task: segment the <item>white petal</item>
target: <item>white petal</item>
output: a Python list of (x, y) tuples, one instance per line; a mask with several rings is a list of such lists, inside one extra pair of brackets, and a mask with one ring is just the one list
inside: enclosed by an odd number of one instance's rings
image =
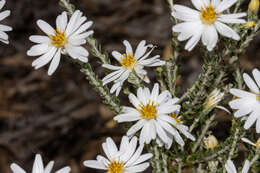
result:
[(133, 52), (132, 47), (128, 41), (126, 40), (124, 40), (123, 43), (125, 46), (126, 47), (126, 51), (127, 55), (132, 54), (133, 56)]
[(256, 124), (256, 133), (260, 133), (260, 118), (258, 118)]
[(259, 90), (257, 86), (253, 80), (248, 74), (244, 73), (243, 76), (244, 80), (246, 84), (250, 89), (252, 91), (256, 94), (260, 93), (259, 92)]
[(216, 7), (215, 11), (218, 13), (220, 13), (229, 8), (237, 2), (237, 0), (224, 0)]
[(37, 56), (47, 53), (48, 49), (49, 51), (49, 46), (46, 44), (38, 44), (33, 46), (27, 51), (27, 55), (30, 56)]
[(142, 118), (138, 115), (141, 114), (137, 111), (136, 110), (136, 114), (130, 113), (120, 114), (115, 117), (114, 116), (114, 120), (118, 121), (119, 123), (124, 122), (130, 122), (139, 120)]
[(163, 129), (159, 123), (155, 123), (157, 134), (160, 138), (165, 144), (169, 144), (170, 143), (170, 139), (169, 138), (166, 134), (166, 133)]
[(0, 10), (3, 8), (6, 2), (6, 0), (1, 0), (0, 3)]
[(188, 21), (186, 22), (193, 21), (199, 21), (200, 19), (200, 13), (197, 11), (187, 7), (180, 5), (174, 5), (173, 8), (174, 11), (171, 13), (173, 17), (183, 21)]
[(0, 31), (6, 31), (4, 32), (8, 31), (12, 31), (12, 27), (0, 24)]
[(245, 125), (244, 123), (244, 128), (247, 129), (249, 129), (255, 122), (260, 116), (260, 111), (259, 113), (255, 111), (251, 113), (246, 121)]
[(58, 173), (69, 173), (71, 170), (71, 168), (67, 166), (68, 167), (65, 167), (55, 172)]
[(54, 165), (54, 161), (50, 161), (45, 168), (43, 173), (50, 173)]
[(59, 64), (61, 55), (61, 49), (58, 49), (58, 50), (55, 55), (53, 59), (52, 60), (52, 61), (48, 70), (48, 75), (52, 75), (56, 70)]
[(126, 168), (126, 172), (131, 173), (135, 173), (142, 172), (148, 168), (149, 167), (149, 163), (145, 162), (147, 163), (145, 163), (138, 165)]
[(192, 3), (197, 10), (201, 10), (202, 7), (205, 7), (203, 1), (204, 0), (191, 0)]
[(72, 35), (72, 31), (74, 28), (75, 24), (77, 20), (80, 15), (81, 12), (78, 10), (76, 10), (72, 15), (67, 26), (66, 30), (66, 34), (68, 37), (71, 33)]
[(119, 62), (121, 62), (121, 58), (124, 56), (122, 54), (116, 51), (113, 51), (112, 54), (115, 59)]
[(127, 136), (131, 136), (141, 129), (144, 125), (145, 121), (146, 120), (139, 120), (137, 123), (132, 126), (131, 127), (127, 132)]
[(49, 43), (51, 41), (49, 37), (45, 36), (33, 35), (34, 36), (30, 36), (29, 39), (31, 41), (35, 43)]
[(99, 162), (95, 160), (87, 160), (89, 161), (85, 161), (83, 162), (84, 166), (97, 169), (107, 170), (107, 169), (104, 164)]
[(246, 160), (243, 167), (242, 172), (243, 173), (248, 173), (248, 172), (250, 168), (250, 164), (249, 160)]
[[(20, 166), (14, 163), (12, 163), (10, 167), (13, 173), (26, 173)], [(1, 2), (1, 1), (0, 0), (0, 2)]]
[(226, 37), (232, 38), (232, 39), (236, 40), (240, 40), (240, 36), (232, 29), (226, 25), (220, 22), (216, 21), (214, 24), (218, 32), (222, 35)]
[(230, 160), (229, 159), (225, 165), (225, 167), (228, 173), (237, 173), (236, 169), (232, 161)]
[(249, 140), (250, 139), (245, 138), (241, 138), (242, 141), (251, 145), (255, 146), (257, 145)]
[(143, 56), (147, 49), (147, 46), (145, 46), (146, 42), (145, 40), (142, 40), (138, 45), (135, 52), (134, 56), (137, 60), (138, 59), (142, 56)]
[(38, 69), (50, 62), (50, 61), (53, 57), (55, 54), (57, 49), (55, 47), (51, 47), (53, 48), (49, 49), (49, 51), (41, 56), (37, 59), (32, 62), (32, 66), (36, 68), (34, 69)]
[[(139, 100), (137, 99), (135, 95), (131, 93), (130, 95), (129, 93), (129, 100), (136, 108), (140, 108), (139, 104), (140, 105), (141, 104)], [(144, 104), (145, 104), (145, 103), (144, 102)]]
[(201, 36), (201, 29), (200, 32), (195, 35), (192, 36), (186, 44), (185, 47), (186, 50), (191, 51), (196, 45), (199, 41)]
[(41, 155), (40, 154), (36, 154), (35, 159), (32, 170), (32, 173), (43, 173), (44, 169)]
[(215, 47), (218, 40), (218, 35), (216, 30), (214, 26), (210, 25), (209, 26), (205, 26), (204, 32), (202, 34), (202, 41), (205, 46), (207, 46), (207, 49), (210, 51), (212, 51), (214, 47)]
[(43, 32), (47, 34), (48, 35), (55, 35), (55, 32), (53, 28), (46, 22), (42, 20), (37, 20), (37, 24)]
[(254, 78), (259, 88), (260, 88), (260, 71), (258, 69), (254, 69), (252, 73), (253, 73)]
[(6, 10), (0, 13), (0, 21), (4, 19), (9, 16), (10, 16), (11, 11), (10, 10)]
[(251, 98), (255, 98), (255, 94), (245, 91), (238, 89), (236, 89), (232, 88), (231, 90), (230, 88), (230, 93), (240, 98), (241, 97)]

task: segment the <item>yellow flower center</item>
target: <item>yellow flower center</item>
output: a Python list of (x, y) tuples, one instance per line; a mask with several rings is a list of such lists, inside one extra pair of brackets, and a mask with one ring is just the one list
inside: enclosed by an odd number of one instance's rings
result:
[(141, 114), (140, 116), (144, 119), (148, 120), (155, 119), (157, 116), (157, 111), (156, 106), (152, 100), (151, 104), (149, 100), (148, 104), (144, 105), (143, 104), (142, 102), (139, 106), (142, 108), (138, 109), (137, 109)]
[(122, 56), (120, 64), (125, 67), (132, 70), (134, 68), (136, 61), (136, 60), (132, 54), (129, 54), (128, 56), (125, 54), (123, 54), (123, 58)]
[(258, 138), (257, 142), (254, 144), (256, 144), (256, 148), (259, 149), (260, 149), (260, 138)]
[(63, 31), (59, 31), (57, 28), (55, 31), (55, 36), (51, 35), (49, 35), (50, 40), (51, 38), (52, 44), (53, 45), (58, 48), (61, 47), (63, 47), (67, 42), (67, 40), (65, 34), (65, 30)]
[(125, 162), (121, 161), (122, 162), (114, 161), (114, 160), (110, 162), (112, 163), (109, 164), (107, 173), (123, 173), (124, 171), (124, 163)]
[[(260, 102), (260, 92), (256, 95), (256, 99)], [(260, 142), (260, 141), (259, 140), (259, 142)]]
[(179, 123), (182, 121), (178, 118), (177, 117), (177, 113), (173, 113), (169, 115), (174, 119), (175, 119), (176, 122)]
[(201, 14), (200, 17), (203, 23), (206, 24), (210, 25), (214, 23), (216, 21), (217, 17), (217, 13), (216, 13), (212, 4), (209, 4), (211, 5), (205, 7), (204, 9), (202, 6), (201, 10)]
[(257, 24), (253, 21), (249, 21), (243, 25), (245, 26), (243, 27), (250, 28), (251, 28), (255, 26)]

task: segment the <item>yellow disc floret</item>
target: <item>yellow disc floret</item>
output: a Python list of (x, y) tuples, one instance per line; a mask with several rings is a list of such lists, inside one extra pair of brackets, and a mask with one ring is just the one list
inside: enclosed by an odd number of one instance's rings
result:
[(122, 56), (120, 64), (125, 67), (132, 70), (134, 68), (136, 61), (136, 60), (132, 54), (128, 54), (128, 56), (125, 54), (123, 54), (123, 58)]
[(181, 121), (178, 117), (177, 119), (177, 113), (173, 113), (169, 115), (178, 123), (182, 122)]
[(124, 171), (124, 162), (123, 161), (119, 162), (114, 160), (113, 161), (112, 160), (110, 164), (109, 164), (107, 173), (123, 173)]
[(144, 119), (148, 120), (155, 119), (157, 116), (157, 111), (156, 106), (153, 101), (151, 103), (150, 101), (145, 105), (141, 103), (139, 106), (142, 108), (138, 109), (136, 109), (140, 112), (140, 116)]
[(217, 17), (217, 13), (216, 13), (212, 4), (209, 4), (211, 5), (205, 7), (204, 9), (202, 6), (201, 10), (201, 14), (200, 17), (203, 23), (206, 24), (210, 25), (214, 23), (216, 21)]
[(55, 31), (55, 36), (51, 35), (49, 35), (49, 39), (50, 38), (52, 42), (51, 41), (52, 45), (53, 45), (58, 48), (61, 47), (63, 47), (67, 42), (66, 36), (65, 35), (65, 31), (59, 31), (57, 28)]

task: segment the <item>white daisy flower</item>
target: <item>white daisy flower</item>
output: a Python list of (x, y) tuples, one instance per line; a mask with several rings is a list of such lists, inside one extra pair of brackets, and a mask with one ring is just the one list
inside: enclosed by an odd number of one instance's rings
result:
[[(12, 31), (12, 28), (9, 26), (4, 25), (0, 24), (0, 41), (6, 44), (9, 44), (8, 35), (4, 32), (11, 31)], [(1, 21), (10, 15), (11, 11), (10, 13), (10, 10), (6, 10), (0, 13), (0, 21)], [(0, 11), (3, 8), (6, 2), (6, 0), (1, 0), (0, 3)]]
[(38, 44), (31, 47), (29, 51), (27, 51), (27, 56), (41, 56), (33, 62), (32, 65), (36, 69), (40, 68), (45, 65), (51, 61), (51, 63), (48, 71), (48, 75), (52, 75), (59, 65), (61, 54), (67, 54), (74, 59), (78, 59), (83, 62), (87, 62), (89, 53), (82, 45), (86, 43), (86, 39), (89, 35), (93, 34), (93, 31), (86, 31), (91, 26), (93, 22), (91, 21), (86, 22), (87, 18), (84, 16), (82, 16), (82, 12), (76, 10), (73, 14), (68, 22), (67, 12), (64, 12), (56, 18), (56, 29), (52, 28), (49, 24), (42, 20), (38, 20), (37, 24), (43, 32), (47, 34), (47, 36), (32, 35), (29, 39), (33, 42)]
[[(234, 163), (230, 160), (229, 159), (225, 165), (226, 171), (229, 173), (237, 173), (236, 167), (235, 167)], [(250, 168), (250, 162), (247, 160), (246, 160), (243, 167), (242, 172), (243, 173), (248, 173), (248, 172)]]
[(148, 168), (149, 166), (149, 162), (144, 162), (146, 161), (152, 157), (152, 154), (150, 153), (145, 154), (141, 155), (141, 154), (143, 150), (144, 146), (142, 143), (137, 149), (137, 137), (133, 137), (130, 141), (128, 137), (124, 136), (121, 141), (120, 147), (119, 150), (114, 142), (111, 138), (107, 138), (106, 141), (102, 145), (104, 151), (107, 157), (107, 158), (104, 157), (99, 155), (97, 156), (97, 160), (93, 160), (83, 161), (85, 162), (83, 164), (87, 167), (104, 170), (108, 173), (133, 173), (142, 172)]
[(224, 23), (237, 24), (241, 23), (245, 23), (246, 21), (239, 18), (246, 16), (246, 13), (227, 14), (223, 14), (223, 12), (235, 4), (239, 0), (191, 0), (192, 3), (197, 10), (191, 9), (187, 7), (180, 5), (174, 5), (173, 8), (172, 16), (184, 22), (176, 25), (172, 28), (173, 32), (177, 32), (180, 33), (178, 37), (179, 41), (189, 40), (185, 46), (185, 50), (191, 51), (199, 41), (201, 37), (202, 42), (207, 48), (210, 52), (215, 47), (218, 40), (218, 33), (223, 36), (231, 38), (235, 40), (239, 40), (240, 38), (238, 34), (232, 29)]
[[(103, 67), (115, 71), (104, 77), (102, 81), (104, 86), (105, 85), (113, 81), (115, 83), (114, 84), (109, 92), (114, 93), (116, 90), (116, 95), (118, 95), (121, 89), (124, 82), (129, 76), (131, 72), (135, 72), (138, 76), (139, 77), (147, 83), (151, 82), (150, 81), (147, 75), (147, 71), (142, 68), (147, 67), (161, 66), (165, 64), (165, 61), (159, 60), (160, 56), (158, 55), (148, 58), (154, 48), (154, 46), (150, 44), (146, 46), (146, 41), (144, 40), (139, 43), (135, 52), (134, 54), (133, 51), (132, 47), (129, 42), (125, 40), (123, 43), (125, 45), (126, 49), (126, 53), (122, 54), (116, 51), (112, 52), (113, 57), (122, 65), (120, 66), (116, 66), (108, 64), (103, 64)], [(147, 48), (151, 48), (151, 50), (147, 52)]]
[(238, 118), (249, 115), (246, 120), (244, 127), (245, 129), (249, 129), (256, 121), (256, 132), (260, 134), (260, 93), (259, 89), (260, 85), (260, 71), (254, 68), (253, 73), (253, 74), (255, 81), (247, 74), (245, 73), (243, 74), (243, 78), (246, 84), (249, 88), (251, 92), (249, 92), (242, 90), (238, 89), (234, 89), (234, 88), (230, 89), (230, 93), (234, 95), (237, 98), (229, 102), (230, 107), (237, 110), (234, 114), (235, 117)]
[(154, 139), (160, 139), (156, 141), (158, 142), (160, 140), (166, 145), (166, 149), (171, 147), (173, 137), (177, 143), (183, 146), (184, 142), (177, 129), (187, 137), (194, 141), (195, 139), (188, 131), (187, 127), (181, 124), (169, 115), (179, 110), (181, 106), (175, 103), (180, 99), (176, 98), (172, 98), (170, 93), (166, 90), (159, 94), (159, 85), (155, 84), (151, 94), (148, 88), (139, 88), (137, 91), (137, 97), (133, 94), (129, 94), (129, 99), (131, 103), (135, 106), (135, 108), (129, 107), (123, 107), (121, 115), (120, 114), (113, 118), (120, 123), (125, 122), (139, 121), (129, 129), (126, 136), (131, 136), (141, 129), (139, 140), (141, 144), (144, 143), (148, 144)]
[[(54, 161), (50, 161), (44, 169), (42, 158), (40, 154), (36, 154), (35, 159), (32, 170), (32, 173), (50, 173), (53, 167), (54, 163)], [(24, 171), (21, 167), (14, 163), (12, 164), (10, 165), (12, 166), (10, 166), (13, 173), (26, 173), (26, 171)], [(57, 171), (55, 172), (57, 173), (69, 173), (71, 171), (70, 167), (65, 167), (61, 169)]]
[(248, 139), (246, 138), (242, 138), (242, 141), (256, 147), (258, 149), (260, 149), (260, 139), (259, 137), (256, 143), (254, 143)]

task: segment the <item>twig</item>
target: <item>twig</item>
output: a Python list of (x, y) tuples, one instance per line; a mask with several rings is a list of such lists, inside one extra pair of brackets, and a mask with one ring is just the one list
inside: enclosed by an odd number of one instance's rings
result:
[(206, 133), (210, 126), (212, 122), (215, 118), (216, 114), (213, 115), (207, 120), (205, 125), (201, 133), (201, 134), (197, 140), (197, 141), (192, 149), (193, 154), (194, 153), (200, 144), (202, 140), (206, 134)]

